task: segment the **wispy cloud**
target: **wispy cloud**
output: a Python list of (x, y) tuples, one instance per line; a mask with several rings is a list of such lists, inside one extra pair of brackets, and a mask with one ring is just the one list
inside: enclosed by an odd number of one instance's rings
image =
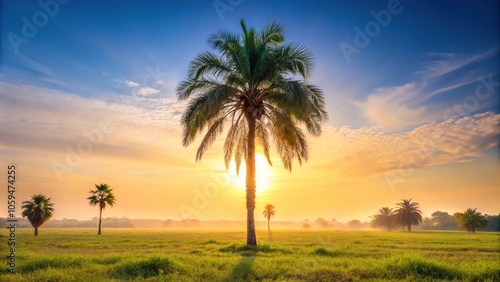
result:
[(142, 87), (133, 92), (135, 93), (135, 94), (143, 96), (147, 96), (156, 94), (160, 92), (159, 90), (149, 87)]
[(127, 87), (132, 88), (134, 88), (133, 93), (133, 94), (141, 96), (149, 96), (160, 93), (160, 89), (159, 91), (158, 89), (146, 86), (144, 86), (141, 84), (132, 80), (125, 80), (124, 83)]
[(125, 82), (126, 86), (131, 87), (135, 87), (140, 86), (140, 84), (134, 81), (130, 80), (125, 80)]
[(327, 129), (324, 133), (325, 137), (311, 140), (313, 150), (317, 150), (317, 154), (322, 156), (323, 163), (320, 167), (325, 168), (339, 177), (356, 178), (367, 178), (380, 176), (386, 174), (396, 173), (410, 164), (414, 167), (439, 165), (464, 162), (469, 162), (489, 150), (499, 147), (500, 123), (500, 114), (487, 112), (457, 119), (444, 121), (440, 123), (423, 125), (408, 132), (395, 132), (373, 127), (369, 128), (351, 129), (347, 127)]
[[(110, 122), (113, 130), (103, 137), (104, 142), (97, 147), (93, 157), (118, 158), (126, 158), (138, 161), (150, 161), (160, 163), (170, 159), (183, 162), (177, 159), (176, 148), (181, 148), (180, 137), (180, 127), (178, 121), (178, 113), (183, 110), (185, 105), (170, 99), (157, 100), (153, 102), (133, 103), (124, 103), (124, 101), (107, 102), (96, 99), (85, 98), (55, 90), (32, 86), (19, 86), (0, 82), (0, 141), (1, 147), (24, 151), (51, 152), (57, 154), (66, 154), (66, 145), (74, 146), (80, 141), (86, 139), (85, 135), (96, 130), (103, 121)], [(151, 154), (157, 148), (157, 153)]]
[(453, 72), (473, 63), (488, 59), (494, 56), (499, 51), (495, 48), (479, 54), (475, 54), (470, 56), (465, 56), (460, 54), (452, 53), (431, 53), (427, 54), (429, 59), (423, 63), (421, 69), (415, 73), (418, 76), (424, 81), (439, 79), (441, 77), (445, 75)]
[[(472, 83), (479, 83), (481, 77), (475, 72), (469, 72), (465, 70), (477, 63), (491, 58), (500, 51), (496, 48), (481, 54), (469, 56), (465, 56), (457, 54), (429, 54), (429, 60), (423, 64), (422, 69), (415, 73), (416, 79), (403, 85), (379, 88), (375, 90), (367, 96), (366, 100), (358, 104), (365, 115), (372, 124), (380, 127), (392, 129), (401, 129), (410, 126), (418, 126), (432, 121), (439, 122), (459, 115), (451, 116), (443, 116), (444, 110), (453, 106), (454, 101), (438, 105), (431, 102), (431, 99), (440, 94), (446, 93), (453, 90), (458, 91), (463, 87)], [(464, 100), (464, 93), (459, 93), (454, 97), (462, 97)], [(472, 95), (475, 93), (468, 93), (466, 94)]]
[(419, 103), (421, 91), (416, 83), (409, 83), (402, 86), (383, 88), (376, 89), (374, 93), (370, 94), (362, 105), (362, 110), (372, 123), (385, 128), (397, 128), (420, 123), (428, 122), (431, 117), (425, 115), (426, 111), (426, 107)]

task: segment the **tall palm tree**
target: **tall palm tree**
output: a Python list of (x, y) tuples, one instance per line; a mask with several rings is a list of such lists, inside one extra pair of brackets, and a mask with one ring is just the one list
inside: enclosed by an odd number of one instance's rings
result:
[(267, 204), (263, 212), (264, 217), (266, 217), (268, 221), (268, 231), (270, 231), (270, 218), (276, 214), (276, 211), (274, 205), (270, 204)]
[(394, 225), (395, 217), (394, 212), (393, 214), (392, 208), (387, 207), (383, 207), (379, 209), (379, 213), (373, 216), (372, 219), (372, 223), (373, 227), (376, 227), (385, 228), (390, 231)]
[(461, 228), (466, 230), (470, 233), (475, 233), (476, 229), (482, 229), (486, 228), (488, 222), (485, 216), (481, 213), (476, 211), (476, 208), (472, 209), (473, 208), (469, 208), (463, 213), (456, 213), (454, 216), (457, 222), (460, 226)]
[(409, 231), (411, 231), (411, 225), (419, 225), (422, 221), (422, 213), (419, 208), (419, 204), (411, 201), (412, 199), (408, 200), (402, 200), (402, 202), (396, 204), (397, 207), (394, 213), (395, 213), (397, 222), (403, 226), (403, 232), (406, 225)]
[(90, 190), (91, 196), (86, 199), (89, 200), (89, 204), (93, 206), (99, 206), (99, 216), (98, 235), (101, 235), (102, 213), (102, 210), (106, 208), (107, 205), (113, 207), (116, 201), (115, 197), (112, 191), (114, 191), (106, 184), (101, 184), (99, 185), (95, 184), (96, 190)]
[(241, 23), (242, 33), (238, 34), (228, 31), (219, 31), (209, 37), (208, 42), (216, 52), (207, 51), (198, 54), (190, 64), (187, 80), (181, 82), (176, 89), (179, 101), (188, 100), (188, 105), (181, 119), (183, 130), (183, 145), (187, 146), (192, 143), (197, 135), (206, 132), (196, 154), (196, 161), (200, 160), (205, 152), (224, 131), (224, 127), (228, 128), (224, 146), (224, 160), (227, 169), (234, 156), (237, 174), (243, 159), (246, 165), (247, 244), (253, 246), (257, 245), (254, 220), (256, 180), (255, 153), (256, 140), (263, 148), (263, 152), (270, 165), (270, 138), (274, 141), (277, 152), (286, 169), (291, 171), (293, 159), (297, 159), (300, 164), (308, 159), (308, 148), (305, 135), (299, 126), (303, 125), (311, 135), (319, 136), (321, 132), (321, 123), (327, 119), (323, 94), (319, 88), (306, 82), (312, 70), (312, 56), (306, 48), (298, 44), (284, 44), (284, 27), (277, 23), (270, 23), (259, 31), (248, 29), (242, 19)]
[(34, 228), (34, 235), (37, 236), (38, 234), (38, 228), (41, 226), (51, 218), (52, 218), (54, 212), (53, 203), (51, 203), (51, 198), (47, 198), (45, 195), (39, 194), (31, 196), (31, 201), (24, 201), (22, 204), (22, 216), (27, 217), (29, 221)]

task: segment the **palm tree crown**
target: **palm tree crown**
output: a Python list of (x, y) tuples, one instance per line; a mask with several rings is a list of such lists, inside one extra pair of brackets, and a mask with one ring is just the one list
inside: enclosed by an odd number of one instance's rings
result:
[(267, 218), (268, 222), (268, 230), (270, 230), (270, 218), (273, 217), (276, 213), (275, 206), (271, 204), (266, 204), (265, 208), (263, 212), (264, 217)]
[(466, 230), (470, 233), (475, 233), (476, 229), (482, 229), (486, 228), (488, 222), (487, 221), (486, 217), (481, 213), (476, 211), (476, 208), (472, 209), (473, 208), (468, 208), (465, 212), (461, 213), (457, 213), (454, 215), (457, 222), (461, 227), (461, 228)]
[(384, 207), (380, 209), (379, 208), (379, 213), (373, 216), (372, 219), (372, 224), (375, 228), (376, 227), (386, 228), (387, 230), (391, 230), (394, 223), (394, 214), (392, 210), (393, 209), (388, 207)]
[(398, 223), (402, 225), (404, 231), (404, 226), (408, 226), (408, 231), (411, 231), (411, 225), (419, 225), (422, 221), (422, 213), (419, 208), (419, 204), (416, 202), (412, 202), (410, 198), (409, 200), (402, 200), (402, 202), (396, 204), (397, 207), (395, 211), (396, 218)]
[(108, 205), (112, 207), (115, 204), (116, 200), (111, 188), (106, 184), (101, 184), (99, 185), (95, 184), (95, 190), (90, 190), (91, 196), (87, 198), (90, 205), (95, 206), (99, 206), (99, 218), (98, 235), (101, 235), (102, 211)]
[(226, 126), (227, 133), (224, 145), (224, 160), (227, 169), (234, 156), (237, 173), (243, 159), (246, 163), (247, 231), (247, 244), (256, 245), (253, 217), (255, 206), (255, 140), (259, 142), (263, 149), (264, 154), (270, 165), (270, 138), (274, 141), (277, 152), (286, 169), (292, 170), (292, 160), (297, 159), (299, 163), (308, 159), (308, 148), (306, 139), (300, 125), (304, 126), (310, 134), (317, 136), (321, 133), (321, 123), (327, 119), (323, 94), (319, 88), (305, 82), (312, 70), (312, 57), (306, 48), (298, 44), (284, 44), (284, 27), (277, 23), (271, 23), (261, 30), (247, 29), (246, 24), (241, 20), (242, 35), (220, 30), (209, 37), (208, 42), (216, 52), (207, 51), (198, 54), (189, 66), (188, 79), (180, 83), (177, 88), (178, 100), (188, 100), (188, 105), (181, 119), (183, 130), (183, 145), (187, 146), (192, 143), (197, 135), (206, 132), (198, 148), (196, 160), (200, 160), (204, 153), (223, 132)]
[(22, 204), (22, 216), (27, 217), (31, 224), (35, 229), (34, 235), (38, 235), (38, 227), (42, 226), (46, 222), (52, 217), (54, 212), (53, 203), (51, 203), (51, 199), (41, 194), (33, 195), (30, 201), (24, 201)]

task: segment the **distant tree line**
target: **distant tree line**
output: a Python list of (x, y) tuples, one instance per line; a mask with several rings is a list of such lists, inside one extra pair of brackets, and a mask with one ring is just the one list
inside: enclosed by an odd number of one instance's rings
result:
[(422, 224), (422, 230), (465, 230), (473, 234), (476, 230), (491, 231), (500, 231), (500, 214), (496, 215), (483, 215), (475, 209), (470, 208), (462, 213), (457, 212), (451, 215), (446, 212), (437, 211), (432, 214), (430, 218), (429, 217), (425, 218)]
[[(44, 224), (44, 227), (49, 228), (94, 228), (98, 227), (99, 220), (98, 216), (88, 220), (66, 219), (68, 218), (60, 219), (52, 219)], [(135, 227), (131, 219), (123, 217), (119, 218), (115, 217), (109, 217), (107, 218), (103, 218), (102, 221), (107, 227), (112, 228), (124, 228)], [(17, 227), (22, 228), (27, 228), (32, 226), (27, 218), (17, 218)], [(6, 218), (0, 218), (0, 227), (4, 227), (6, 223)]]
[(491, 231), (500, 231), (500, 215), (484, 215), (475, 209), (469, 208), (463, 212), (458, 212), (451, 215), (446, 212), (438, 211), (431, 214), (431, 217), (422, 218), (422, 214), (419, 208), (419, 204), (410, 200), (402, 200), (402, 202), (396, 204), (396, 209), (385, 207), (379, 209), (378, 213), (372, 216), (371, 227), (389, 230), (402, 227), (404, 231), (405, 225), (410, 232), (413, 225), (420, 226), (420, 230), (465, 230), (470, 233), (474, 233), (478, 230)]
[[(379, 209), (378, 213), (372, 216), (371, 222), (362, 222), (355, 219), (343, 224), (334, 219), (330, 220), (319, 218), (312, 222), (306, 219), (302, 224), (303, 228), (319, 227), (324, 228), (340, 228), (361, 229), (377, 228), (389, 230), (400, 228), (411, 232), (413, 226), (420, 230), (465, 230), (474, 234), (477, 230), (490, 231), (500, 231), (500, 215), (484, 215), (476, 209), (469, 208), (463, 212), (451, 214), (437, 210), (428, 217), (423, 218), (418, 204), (410, 199), (396, 203), (396, 208), (383, 207)], [(33, 234), (38, 235), (38, 228), (43, 225), (50, 228), (97, 228), (100, 235), (102, 222), (109, 228), (130, 228), (134, 227), (143, 228), (199, 228), (213, 226), (232, 226), (238, 223), (230, 221), (201, 221), (194, 219), (175, 220), (135, 219), (111, 217), (102, 219), (102, 210), (108, 205), (112, 207), (115, 203), (115, 198), (109, 186), (105, 184), (95, 185), (96, 190), (90, 190), (91, 196), (87, 198), (89, 204), (99, 207), (99, 216), (89, 220), (66, 219), (58, 220), (52, 219), (54, 212), (53, 204), (50, 198), (41, 194), (33, 195), (29, 201), (23, 201), (23, 207), (22, 218), (17, 218), (17, 227), (26, 228), (31, 226), (35, 229)], [(270, 219), (276, 212), (274, 205), (267, 204), (262, 214), (267, 218), (268, 229), (270, 229)], [(0, 217), (0, 228), (6, 228), (8, 219)], [(291, 227), (293, 222), (284, 223)]]

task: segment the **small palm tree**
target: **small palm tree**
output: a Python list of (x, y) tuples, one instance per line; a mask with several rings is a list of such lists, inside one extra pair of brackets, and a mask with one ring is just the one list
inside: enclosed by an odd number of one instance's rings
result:
[(297, 159), (301, 163), (308, 159), (308, 146), (301, 125), (311, 134), (317, 136), (321, 134), (321, 123), (327, 119), (324, 97), (321, 89), (304, 81), (311, 75), (313, 58), (308, 50), (300, 44), (284, 44), (284, 27), (277, 23), (271, 23), (261, 30), (247, 29), (245, 22), (241, 21), (242, 35), (227, 31), (220, 31), (210, 36), (208, 42), (218, 52), (202, 52), (190, 63), (187, 80), (180, 82), (177, 88), (178, 100), (188, 100), (188, 105), (181, 119), (183, 130), (183, 146), (189, 146), (198, 134), (205, 133), (196, 155), (196, 161), (200, 160), (205, 152), (223, 132), (227, 132), (224, 145), (224, 160), (227, 169), (234, 155), (237, 174), (243, 159), (246, 166), (247, 245), (253, 246), (257, 245), (254, 218), (256, 187), (256, 171), (255, 158), (256, 140), (263, 148), (264, 154), (270, 164), (270, 140), (274, 141), (278, 153), (286, 169), (291, 170), (293, 160)]
[(379, 213), (373, 216), (372, 219), (372, 226), (378, 228), (385, 228), (390, 231), (394, 225), (395, 217), (394, 212), (393, 214), (392, 208), (386, 207), (382, 207), (384, 208), (379, 209)]
[(410, 198), (409, 200), (402, 200), (402, 202), (396, 204), (397, 207), (394, 213), (395, 213), (397, 222), (403, 226), (403, 232), (406, 225), (409, 231), (411, 231), (411, 225), (419, 225), (422, 221), (422, 213), (419, 208), (419, 204), (415, 202), (412, 202)]
[(51, 218), (52, 218), (54, 212), (53, 203), (51, 203), (51, 199), (41, 194), (31, 196), (31, 201), (24, 201), (22, 204), (22, 216), (27, 217), (29, 221), (34, 228), (34, 235), (37, 236), (38, 234), (38, 228), (41, 226)]
[(466, 230), (470, 233), (475, 233), (476, 229), (482, 229), (486, 228), (488, 222), (487, 221), (486, 217), (481, 213), (476, 211), (476, 208), (472, 209), (473, 208), (469, 208), (463, 213), (457, 213), (454, 215), (455, 219), (460, 226), (461, 228)]
[(270, 218), (276, 214), (276, 211), (274, 205), (270, 204), (267, 204), (263, 212), (264, 217), (266, 217), (268, 221), (268, 229), (270, 232)]
[(101, 235), (102, 211), (108, 205), (112, 207), (114, 206), (116, 200), (111, 188), (106, 184), (101, 184), (99, 185), (95, 184), (96, 190), (90, 190), (91, 196), (87, 198), (91, 206), (99, 206), (99, 216), (98, 235)]

